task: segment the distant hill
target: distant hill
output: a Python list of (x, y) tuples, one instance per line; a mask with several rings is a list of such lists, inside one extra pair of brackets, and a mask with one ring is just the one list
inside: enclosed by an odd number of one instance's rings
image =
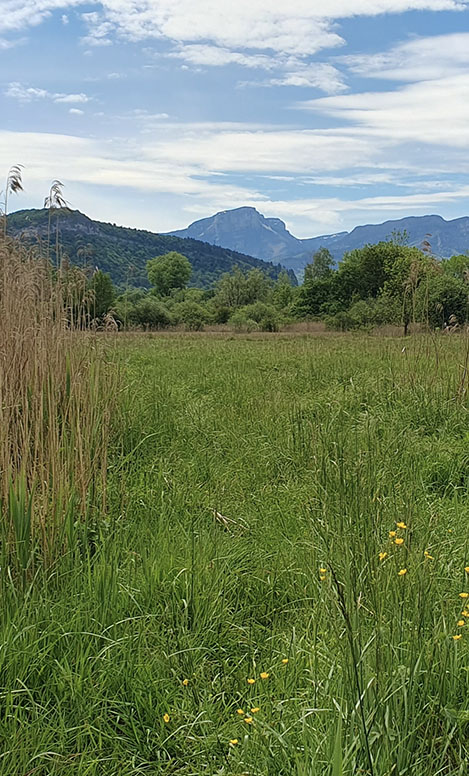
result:
[[(257, 267), (275, 280), (284, 267), (205, 242), (138, 230), (92, 220), (81, 212), (66, 209), (54, 212), (52, 219), (52, 233), (51, 242), (55, 244), (55, 232), (57, 215), (60, 242), (64, 251), (75, 265), (90, 264), (110, 274), (116, 285), (149, 286), (145, 268), (147, 260), (170, 251), (177, 251), (187, 256), (191, 263), (193, 270), (191, 285), (199, 287), (208, 287), (224, 273), (230, 271), (236, 264), (245, 271)], [(47, 240), (48, 212), (44, 208), (18, 211), (8, 216), (8, 232), (32, 243)], [(290, 278), (296, 285), (296, 278), (290, 269)], [(53, 247), (51, 253), (54, 260)]]
[(171, 233), (183, 237), (192, 237), (235, 250), (247, 250), (250, 255), (267, 260), (279, 261), (285, 266), (300, 274), (315, 252), (322, 246), (327, 247), (337, 262), (348, 251), (388, 239), (395, 232), (407, 232), (409, 245), (420, 246), (425, 239), (430, 243), (433, 253), (441, 258), (469, 251), (469, 216), (448, 221), (437, 215), (405, 218), (387, 221), (381, 224), (358, 226), (352, 231), (304, 239), (295, 238), (286, 228), (284, 222), (276, 218), (266, 218), (254, 208), (242, 207), (236, 209), (220, 212), (211, 217), (194, 222), (186, 229)]

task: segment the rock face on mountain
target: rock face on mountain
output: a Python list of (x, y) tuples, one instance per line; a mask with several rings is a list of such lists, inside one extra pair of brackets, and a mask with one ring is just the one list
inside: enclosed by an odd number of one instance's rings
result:
[[(246, 271), (257, 267), (275, 280), (284, 267), (207, 242), (154, 233), (147, 231), (122, 227), (92, 220), (81, 212), (65, 209), (54, 212), (52, 220), (51, 257), (55, 262), (55, 241), (57, 228), (60, 246), (74, 264), (96, 266), (110, 274), (114, 282), (121, 286), (147, 286), (146, 261), (172, 250), (186, 255), (192, 266), (191, 285), (204, 288), (210, 287), (223, 273), (231, 271), (235, 265)], [(43, 247), (47, 242), (48, 222), (48, 210), (19, 210), (8, 216), (8, 233), (17, 236), (30, 243), (42, 242)], [(296, 283), (295, 275), (290, 269), (289, 274), (292, 283)]]
[(266, 218), (253, 207), (241, 207), (236, 209), (220, 212), (213, 216), (199, 220), (191, 224), (187, 229), (171, 232), (172, 235), (185, 238), (189, 237), (214, 244), (260, 258), (267, 257), (271, 260), (277, 260), (277, 257), (294, 255), (302, 249), (302, 242), (289, 233), (284, 222), (276, 218)]
[(327, 247), (337, 262), (346, 252), (388, 239), (396, 232), (406, 235), (408, 245), (421, 246), (424, 240), (428, 241), (434, 254), (440, 258), (469, 251), (469, 216), (448, 221), (437, 215), (405, 218), (387, 221), (381, 224), (358, 226), (350, 232), (344, 232), (305, 239), (296, 238), (286, 228), (284, 222), (276, 218), (266, 218), (252, 207), (243, 207), (218, 213), (211, 217), (194, 222), (186, 229), (171, 233), (181, 237), (191, 237), (228, 248), (245, 252), (262, 259), (278, 261), (288, 268), (300, 274), (315, 252), (322, 246)]

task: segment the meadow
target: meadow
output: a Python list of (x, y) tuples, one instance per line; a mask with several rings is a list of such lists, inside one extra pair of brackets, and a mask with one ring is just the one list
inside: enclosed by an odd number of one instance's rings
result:
[[(468, 491), (469, 482), (468, 337), (417, 334), (407, 338), (346, 334), (198, 334), (82, 335), (86, 343), (67, 340), (63, 378), (55, 361), (51, 366), (63, 390), (45, 391), (50, 445), (49, 480), (34, 513), (27, 487), (36, 474), (10, 470), (3, 500), (0, 638), (1, 693), (0, 698), (0, 776), (133, 776), (139, 774), (253, 776), (426, 776), (466, 774), (469, 760), (469, 600)], [(51, 395), (65, 406), (54, 426)], [(31, 431), (24, 445), (22, 461), (33, 459)], [(11, 421), (21, 425), (26, 409)], [(45, 434), (42, 420), (33, 433)]]

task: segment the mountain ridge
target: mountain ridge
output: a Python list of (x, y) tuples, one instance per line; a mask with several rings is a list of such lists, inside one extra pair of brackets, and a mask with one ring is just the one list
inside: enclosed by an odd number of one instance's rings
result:
[(193, 222), (185, 229), (169, 233), (175, 235), (196, 238), (202, 231), (207, 241), (216, 240), (215, 244), (238, 250), (240, 245), (249, 245), (250, 255), (269, 260), (274, 259), (300, 275), (315, 251), (323, 246), (328, 248), (336, 261), (340, 261), (345, 252), (391, 238), (393, 232), (407, 233), (409, 245), (419, 246), (427, 239), (434, 254), (443, 258), (459, 253), (463, 253), (469, 249), (469, 217), (465, 216), (448, 220), (439, 215), (409, 216), (398, 219), (391, 219), (378, 224), (357, 225), (353, 230), (309, 238), (297, 238), (288, 231), (284, 222), (277, 218), (266, 218), (253, 207), (242, 207), (231, 210), (221, 211), (213, 216)]
[[(146, 274), (146, 262), (153, 257), (172, 251), (183, 253), (191, 263), (193, 271), (191, 286), (208, 287), (225, 272), (229, 272), (236, 265), (245, 270), (259, 268), (275, 280), (284, 268), (280, 265), (205, 242), (121, 226), (92, 219), (77, 210), (61, 209), (53, 212), (51, 232), (51, 258), (55, 258), (56, 219), (58, 215), (59, 240), (65, 252), (74, 264), (89, 263), (110, 274), (113, 282), (119, 285), (149, 286)], [(8, 234), (20, 237), (30, 243), (45, 242), (47, 238), (49, 212), (45, 209), (27, 209), (8, 214)], [(292, 283), (296, 283), (296, 278), (290, 269), (289, 274)]]

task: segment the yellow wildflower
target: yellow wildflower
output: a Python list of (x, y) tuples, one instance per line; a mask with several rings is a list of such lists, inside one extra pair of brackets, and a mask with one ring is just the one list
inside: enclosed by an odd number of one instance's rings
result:
[(403, 576), (407, 573), (407, 569), (405, 568), (403, 569), (401, 569), (398, 573), (399, 576)]
[(465, 572), (469, 574), (469, 566), (466, 566), (464, 570), (465, 570)]
[(428, 551), (424, 551), (424, 554), (425, 558), (434, 560), (433, 556), (430, 555)]
[(467, 592), (461, 592), (458, 596), (464, 599), (465, 599), (469, 597), (469, 593)]
[(254, 684), (256, 680), (253, 678), (248, 678), (247, 681), (248, 684), (252, 685)]
[(320, 581), (324, 581), (326, 580), (326, 576), (324, 575), (320, 575)]
[(325, 568), (320, 568), (319, 570), (320, 574), (325, 574), (327, 573), (327, 569)]
[(245, 717), (244, 722), (247, 724), (252, 724), (253, 720), (253, 718), (249, 716), (247, 717)]
[(379, 555), (379, 560), (382, 561), (387, 557), (388, 553), (386, 552), (380, 552)]
[(238, 744), (238, 739), (234, 738), (236, 739), (230, 739), (229, 744), (232, 746), (234, 746)]
[(168, 713), (165, 713), (163, 717), (163, 719), (165, 723), (169, 723), (170, 719), (170, 717)]
[(260, 711), (260, 707), (254, 707), (250, 709), (251, 713), (256, 713)]
[(406, 529), (407, 527), (405, 523), (403, 522), (397, 522), (396, 525), (399, 529)]
[(389, 536), (390, 538), (394, 538), (396, 535), (396, 531), (392, 530), (394, 531), (389, 531)]
[(289, 659), (287, 658), (283, 658), (281, 662), (282, 662), (282, 664), (286, 665), (289, 661)]
[(399, 546), (403, 544), (404, 543), (404, 539), (402, 538), (396, 538), (394, 541), (395, 544)]
[(469, 617), (469, 612), (467, 610), (463, 610), (461, 613), (462, 616), (465, 617)]
[(185, 678), (182, 682), (183, 686), (188, 686), (189, 682), (189, 679)]
[(461, 619), (457, 621), (457, 626), (459, 627), (463, 627), (465, 624), (465, 620), (463, 619)]
[(264, 680), (268, 679), (270, 674), (267, 672), (261, 672), (260, 674), (260, 678)]
[(240, 708), (238, 709), (237, 710), (237, 714), (241, 716), (245, 714), (244, 710)]
[(456, 635), (453, 635), (452, 637), (454, 641), (457, 641), (461, 639), (462, 637), (462, 635), (460, 634)]

